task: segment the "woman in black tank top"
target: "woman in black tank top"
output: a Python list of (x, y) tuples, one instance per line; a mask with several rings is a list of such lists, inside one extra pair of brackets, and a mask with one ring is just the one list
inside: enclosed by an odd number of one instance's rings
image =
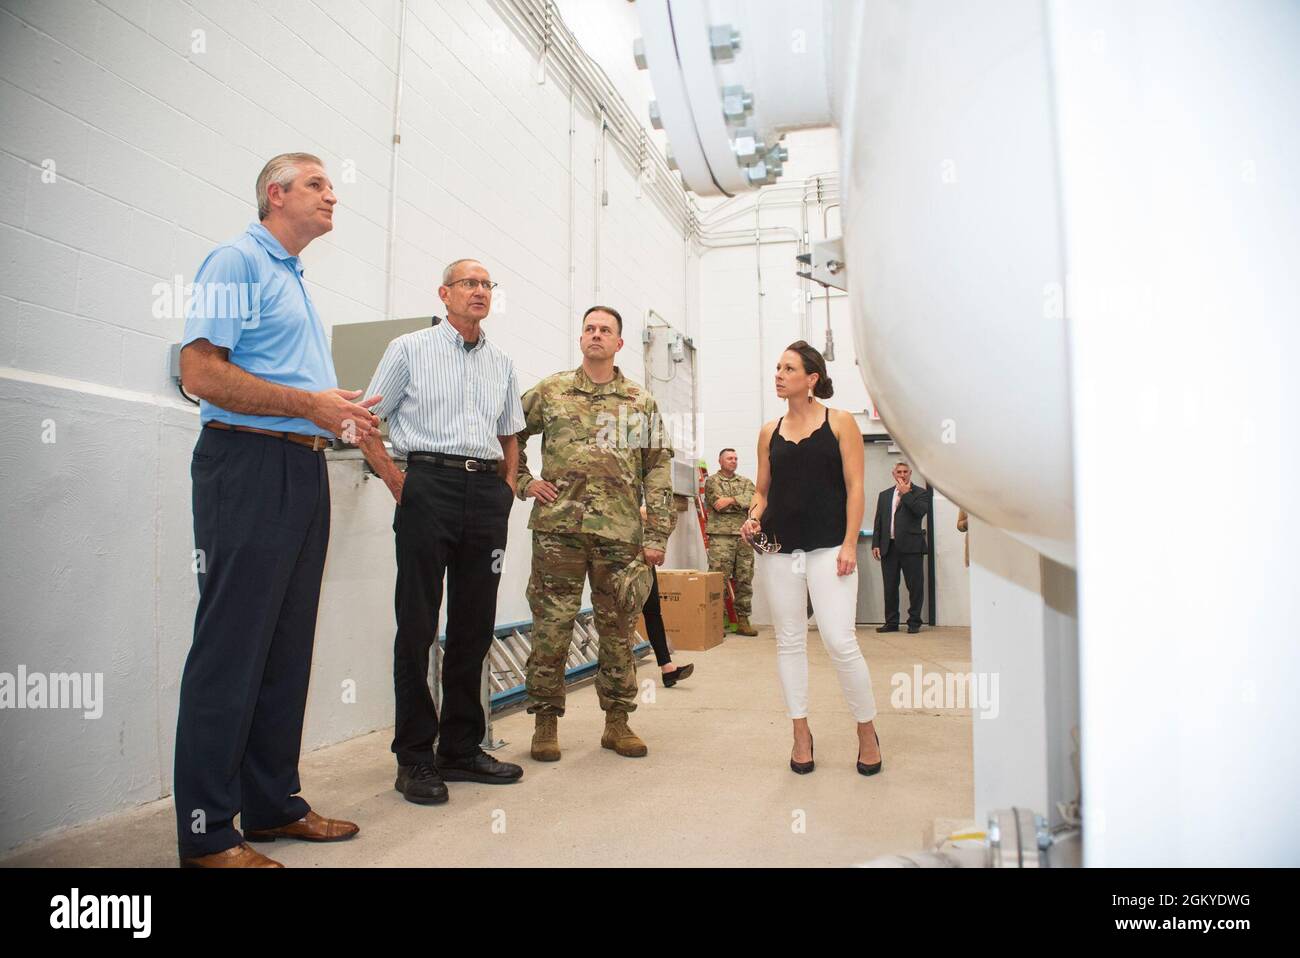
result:
[(806, 597), (811, 599), (821, 638), (836, 669), (842, 691), (858, 724), (857, 771), (865, 776), (878, 773), (883, 765), (874, 721), (876, 710), (869, 672), (856, 638), (857, 541), (864, 509), (862, 437), (853, 415), (823, 406), (817, 398), (830, 398), (833, 392), (822, 354), (802, 340), (782, 353), (776, 376), (777, 395), (787, 400), (787, 414), (763, 427), (759, 442), (756, 490), (741, 535), (761, 552), (755, 568), (771, 609), (778, 653), (778, 674), (795, 738), (789, 767), (800, 775), (814, 770), (813, 741), (807, 718)]
[[(780, 435), (785, 416), (778, 420), (769, 444), (770, 485), (766, 508), (761, 525), (764, 532), (780, 544), (780, 552), (786, 553), (841, 546), (845, 541), (847, 492), (839, 443), (830, 425), (830, 408), (822, 406), (824, 416), (821, 426), (801, 441), (793, 442)], [(853, 561), (856, 562), (856, 536), (855, 532)]]

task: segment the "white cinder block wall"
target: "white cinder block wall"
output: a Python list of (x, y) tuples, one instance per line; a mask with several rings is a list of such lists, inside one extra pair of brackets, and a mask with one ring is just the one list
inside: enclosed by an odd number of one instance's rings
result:
[[(341, 198), (334, 231), (305, 251), (306, 279), (326, 326), (385, 317), (392, 133), (400, 15), (398, 0), (193, 0), (2, 0), (0, 14), (0, 466), (5, 488), (0, 578), (0, 672), (103, 672), (105, 703), (98, 720), (70, 710), (0, 710), (5, 773), (0, 782), (0, 848), (169, 793), (179, 675), (190, 640), (195, 600), (188, 464), (198, 419), (167, 378), (167, 348), (181, 336), (184, 314), (165, 291), (190, 279), (206, 251), (254, 221), (253, 181), (263, 162), (278, 151), (307, 150), (323, 156)], [(577, 361), (569, 299), (569, 94), (555, 76), (537, 84), (535, 60), (489, 2), (411, 0), (408, 18), (396, 237), (394, 314), (402, 317), (435, 313), (439, 270), (453, 257), (481, 257), (503, 286), (487, 332), (515, 358), (524, 387)], [(391, 724), (392, 552), (390, 496), (351, 462), (331, 463), (333, 517), (304, 746), (318, 746)], [(595, 190), (596, 124), (579, 108), (575, 136), (574, 308), (579, 312), (597, 299), (620, 309), (627, 321), (623, 370), (641, 379), (641, 323), (650, 308), (696, 336), (695, 271), (680, 234), (637, 185), (615, 149), (608, 150), (608, 205), (597, 209)], [(648, 95), (645, 78), (626, 66), (636, 17), (628, 4), (563, 0), (559, 8), (641, 117)], [(528, 618), (524, 592), (529, 558), (525, 507), (515, 507), (498, 621)], [(356, 702), (343, 704), (342, 683), (356, 684)]]

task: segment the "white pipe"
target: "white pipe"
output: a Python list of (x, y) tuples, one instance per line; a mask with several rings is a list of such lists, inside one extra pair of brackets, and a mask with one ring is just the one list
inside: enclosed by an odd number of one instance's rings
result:
[[(764, 187), (759, 196), (766, 196), (777, 193), (801, 191), (803, 200), (807, 201), (810, 195), (815, 194), (822, 197), (823, 192), (839, 193), (839, 177), (820, 174), (818, 176), (805, 178), (802, 182), (782, 183)], [(700, 217), (701, 223), (706, 225), (712, 222), (730, 218), (748, 211), (748, 205), (737, 211), (732, 208), (747, 199), (754, 194), (744, 193), (731, 198), (714, 207)]]
[(404, 81), (405, 46), (404, 40), (407, 12), (407, 0), (402, 0), (399, 33), (398, 60), (394, 108), (388, 220), (387, 267), (385, 304), (384, 314), (387, 319), (395, 319), (397, 217), (399, 160), (401, 129), (401, 110)]
[[(753, 231), (746, 231), (739, 242), (717, 242), (707, 241), (697, 243), (706, 253), (714, 250), (746, 247), (752, 245)], [(766, 246), (771, 245), (801, 245), (799, 240), (794, 238), (766, 239), (761, 241), (760, 245)]]
[(759, 420), (760, 430), (763, 423), (767, 421), (765, 412), (766, 396), (764, 373), (765, 342), (764, 327), (763, 302), (764, 293), (762, 284), (760, 207), (757, 201), (754, 205), (755, 220), (754, 235), (754, 243), (756, 274), (756, 289), (758, 340), (758, 360), (756, 365), (759, 382), (758, 386), (759, 408)]
[[(640, 168), (640, 135), (643, 125), (633, 114), (608, 78), (581, 48), (556, 10), (550, 18), (550, 44), (547, 50), (587, 102), (594, 117), (605, 111), (607, 127), (630, 169)], [(691, 203), (677, 178), (668, 170), (665, 157), (658, 149), (649, 151), (654, 174), (648, 184), (661, 206), (684, 234), (692, 230), (695, 216)], [(513, 0), (501, 9), (510, 12), (535, 46), (540, 46), (540, 38), (546, 35), (546, 11), (549, 4), (531, 0)]]
[(689, 311), (690, 295), (690, 278), (689, 269), (692, 240), (688, 235), (684, 243), (684, 303), (683, 308), (684, 324), (691, 339), (692, 409), (691, 428), (690, 433), (692, 466), (699, 455), (700, 446), (698, 433), (699, 415), (699, 391), (697, 353), (692, 318)]
[(606, 118), (602, 109), (598, 118), (599, 124), (597, 141), (595, 150), (593, 188), (594, 214), (593, 304), (600, 303), (601, 299), (600, 275), (601, 271), (601, 229), (604, 183), (604, 172), (606, 141)]
[[(801, 276), (799, 285), (800, 295), (800, 331), (802, 339), (807, 340), (809, 321), (810, 299), (811, 301), (810, 280)], [(807, 251), (810, 245), (810, 235), (808, 217), (808, 198), (805, 194), (801, 207), (801, 238), (803, 242), (802, 251)], [(820, 194), (820, 188), (816, 191)]]
[(568, 342), (568, 368), (574, 368), (577, 335), (576, 326), (576, 165), (576, 85), (570, 83), (568, 182), (568, 311), (565, 325)]

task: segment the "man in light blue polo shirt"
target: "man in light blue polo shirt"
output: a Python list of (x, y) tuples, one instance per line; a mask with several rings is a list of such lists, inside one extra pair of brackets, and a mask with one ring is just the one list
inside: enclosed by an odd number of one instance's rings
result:
[[(336, 197), (319, 158), (296, 152), (275, 157), (261, 171), (256, 186), (260, 222), (207, 256), (196, 276), (180, 355), (183, 387), (201, 399), (201, 428), (192, 461), (194, 530), (200, 595), (193, 639), (181, 682), (175, 761), (174, 792), (181, 865), (197, 867), (279, 867), (243, 842), (291, 838), (335, 842), (356, 835), (357, 825), (320, 816), (299, 796), (298, 762), (321, 579), (329, 533), (330, 499), (323, 449), (333, 436), (362, 443), (379, 423), (368, 409), (383, 397), (355, 403), (361, 392), (339, 389), (325, 332), (305, 287), (298, 253), (316, 237), (332, 229)], [(233, 823), (240, 814), (243, 836)]]

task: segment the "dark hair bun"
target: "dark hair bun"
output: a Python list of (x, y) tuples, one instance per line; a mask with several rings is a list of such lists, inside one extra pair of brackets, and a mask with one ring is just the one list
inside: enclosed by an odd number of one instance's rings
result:
[(827, 376), (819, 379), (813, 390), (816, 397), (822, 399), (830, 399), (833, 395), (833, 386), (831, 377)]

